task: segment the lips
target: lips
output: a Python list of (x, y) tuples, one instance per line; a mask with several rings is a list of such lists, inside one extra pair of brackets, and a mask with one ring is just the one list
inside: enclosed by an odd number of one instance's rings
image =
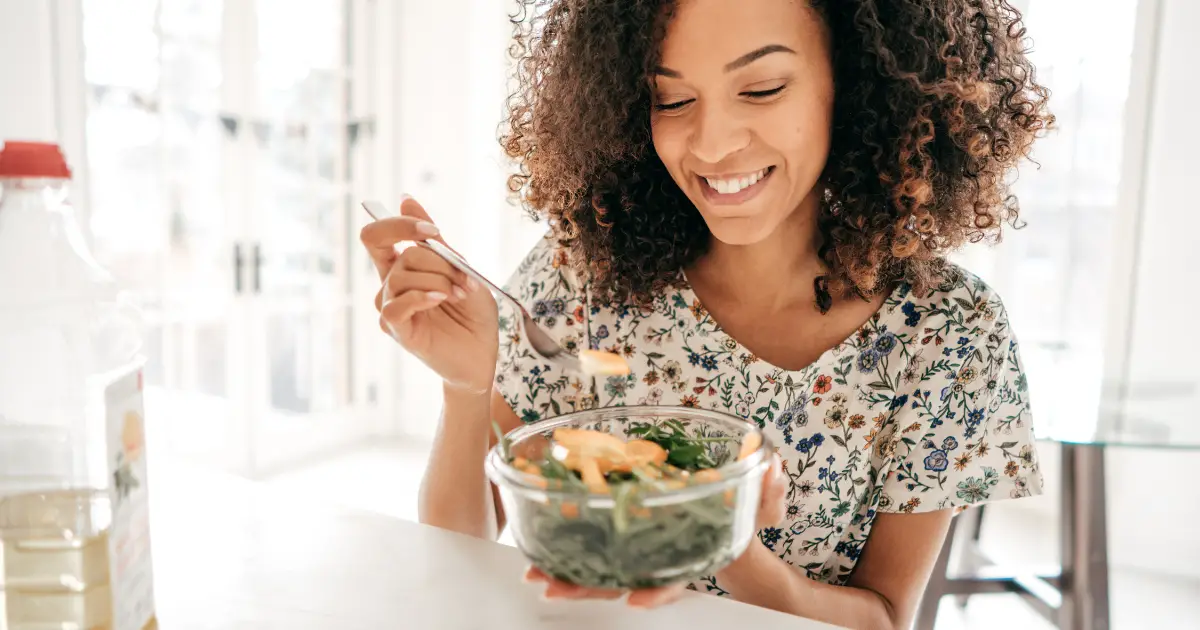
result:
[(756, 172), (728, 177), (701, 177), (712, 189), (720, 194), (735, 194), (756, 184), (768, 175), (772, 167), (766, 167)]
[(736, 205), (744, 203), (757, 195), (760, 190), (764, 188), (775, 170), (775, 166), (770, 166), (757, 171), (709, 177), (699, 176), (698, 181), (706, 200), (715, 205)]

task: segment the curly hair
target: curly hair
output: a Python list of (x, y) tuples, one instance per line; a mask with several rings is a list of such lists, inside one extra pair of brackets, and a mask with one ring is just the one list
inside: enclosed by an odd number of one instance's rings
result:
[[(814, 281), (821, 311), (828, 311), (833, 295), (869, 296), (896, 282), (907, 282), (922, 294), (941, 280), (947, 254), (967, 241), (998, 240), (1002, 223), (1018, 224), (1019, 208), (1006, 176), (1055, 120), (1046, 107), (1050, 91), (1036, 82), (1020, 13), (1005, 0), (841, 0), (814, 3), (831, 36), (835, 100), (829, 157), (818, 185), (825, 188), (817, 222), (824, 273)], [(508, 117), (500, 142), (518, 167), (509, 179), (509, 191), (536, 217), (548, 219), (553, 234), (599, 299), (649, 304), (660, 291), (681, 281), (680, 272), (708, 250), (711, 237), (701, 215), (675, 183), (653, 148), (651, 136), (652, 83), (660, 46), (678, 0), (524, 0), (512, 19), (515, 37), (509, 53), (516, 63), (516, 87), (508, 101)]]

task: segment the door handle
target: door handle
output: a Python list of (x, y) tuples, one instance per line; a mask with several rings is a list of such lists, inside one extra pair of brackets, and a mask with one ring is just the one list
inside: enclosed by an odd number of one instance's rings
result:
[(243, 291), (243, 271), (245, 263), (240, 243), (235, 243), (233, 249), (234, 256), (233, 267), (235, 294), (241, 294)]
[(253, 290), (256, 294), (261, 293), (261, 270), (263, 261), (263, 257), (261, 253), (261, 246), (259, 243), (255, 243), (253, 251)]

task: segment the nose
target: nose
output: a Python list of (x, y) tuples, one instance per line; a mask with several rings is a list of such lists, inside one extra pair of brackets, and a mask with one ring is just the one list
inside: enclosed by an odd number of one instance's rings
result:
[(718, 105), (709, 104), (700, 108), (698, 115), (694, 117), (694, 127), (690, 138), (689, 149), (694, 156), (706, 164), (717, 165), (726, 158), (746, 148), (750, 143), (751, 134), (745, 124), (733, 113)]

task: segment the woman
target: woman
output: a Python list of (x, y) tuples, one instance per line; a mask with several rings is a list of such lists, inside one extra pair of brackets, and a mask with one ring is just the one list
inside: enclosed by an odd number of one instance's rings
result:
[[(395, 253), (395, 243), (438, 234), (421, 205), (406, 199), (401, 218), (370, 225), (362, 233), (385, 283), (377, 302), (383, 328), (444, 378), (444, 412), (422, 489), (422, 521), (482, 537), (494, 537), (506, 520), (481, 467), (494, 419), (505, 430), (592, 405), (679, 404), (727, 411), (764, 426), (778, 450), (778, 466), (766, 479), (758, 542), (726, 569), (689, 587), (851, 628), (903, 628), (910, 623), (955, 509), (1041, 492), (1020, 352), (999, 297), (979, 279), (945, 261), (964, 242), (993, 238), (1019, 211), (1005, 184), (1010, 171), (1053, 122), (1025, 51), (1019, 14), (1003, 0), (845, 0), (810, 4), (788, 0), (565, 0), (524, 3), (537, 18), (517, 18), (518, 83), (503, 144), (521, 168), (509, 183), (529, 209), (550, 222), (552, 233), (520, 266), (508, 286), (567, 348), (593, 347), (623, 354), (634, 373), (602, 382), (599, 387), (538, 360), (508, 311), (498, 315), (492, 298), (422, 247)], [(620, 596), (562, 584), (531, 570), (552, 597)], [(677, 596), (682, 587), (631, 593), (630, 605), (656, 605)]]

